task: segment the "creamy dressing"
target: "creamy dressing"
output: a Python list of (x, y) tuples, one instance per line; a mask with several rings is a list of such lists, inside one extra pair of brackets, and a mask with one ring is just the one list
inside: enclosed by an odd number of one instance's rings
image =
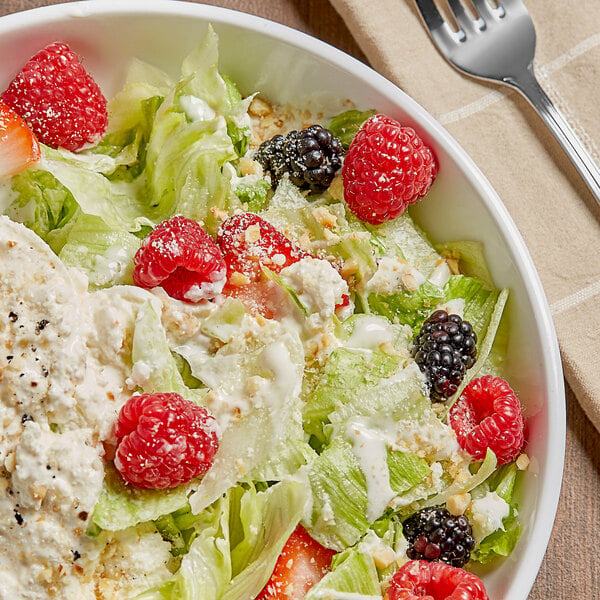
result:
[(345, 344), (346, 348), (370, 349), (374, 350), (384, 345), (393, 343), (397, 334), (389, 324), (381, 318), (372, 316), (366, 316), (357, 319), (351, 334)]
[(216, 113), (204, 99), (191, 95), (184, 95), (179, 98), (179, 102), (187, 117), (192, 121), (202, 121), (214, 119), (217, 116)]
[(357, 458), (366, 480), (367, 494), (367, 507), (366, 516), (371, 523), (382, 514), (389, 503), (396, 494), (391, 487), (389, 477), (389, 471), (387, 463), (387, 453), (388, 445), (380, 429), (369, 426), (367, 419), (355, 418), (349, 420), (346, 427), (346, 437), (351, 442), (354, 454)]

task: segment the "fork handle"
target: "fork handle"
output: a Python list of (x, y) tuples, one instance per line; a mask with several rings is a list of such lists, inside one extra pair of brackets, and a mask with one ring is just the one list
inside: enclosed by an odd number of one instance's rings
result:
[(600, 170), (578, 137), (541, 87), (534, 74), (532, 64), (530, 64), (526, 71), (522, 71), (519, 75), (505, 79), (505, 83), (515, 88), (525, 96), (537, 111), (575, 166), (600, 205)]

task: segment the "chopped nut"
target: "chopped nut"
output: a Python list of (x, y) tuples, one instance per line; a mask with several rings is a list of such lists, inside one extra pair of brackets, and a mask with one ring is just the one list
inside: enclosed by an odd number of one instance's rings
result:
[(255, 223), (247, 228), (244, 233), (244, 236), (246, 243), (251, 244), (257, 242), (260, 238), (260, 227), (258, 223)]
[(4, 460), (4, 466), (8, 473), (12, 473), (14, 470), (16, 466), (16, 456), (15, 452), (10, 452), (8, 454)]
[(261, 118), (261, 127), (264, 133), (264, 138), (260, 139), (269, 139), (270, 135), (269, 134), (271, 131), (278, 130), (278, 125), (276, 120), (273, 115), (269, 114)]
[(519, 470), (525, 470), (529, 467), (530, 461), (530, 460), (527, 454), (523, 453), (518, 456), (518, 457), (515, 462), (516, 465)]
[(359, 261), (356, 257), (352, 257), (344, 261), (344, 262), (340, 270), (340, 273), (344, 279), (358, 272), (360, 265)]
[(333, 233), (328, 229), (324, 229), (324, 237), (326, 241), (331, 243), (335, 243), (339, 242), (341, 238), (337, 235)]
[(47, 487), (41, 484), (30, 485), (29, 491), (31, 496), (36, 500), (40, 501), (44, 499), (46, 495), (47, 491)]
[(343, 192), (343, 182), (341, 174), (338, 173), (334, 178), (328, 189), (329, 192), (333, 199), (338, 201), (342, 201), (344, 197)]
[(459, 261), (456, 257), (448, 256), (450, 257), (445, 257), (446, 263), (447, 263), (450, 270), (453, 275), (456, 275), (461, 273), (459, 265)]
[(461, 494), (456, 494), (449, 497), (446, 504), (448, 511), (452, 514), (456, 516), (463, 514), (471, 502), (471, 498), (470, 493), (466, 492)]
[(376, 567), (380, 569), (385, 569), (395, 561), (396, 555), (393, 549), (388, 547), (379, 547), (372, 552), (372, 556)]
[(235, 270), (231, 275), (229, 279), (229, 283), (233, 286), (242, 286), (250, 283), (250, 279), (245, 275)]
[(242, 157), (239, 162), (239, 166), (241, 175), (256, 175), (263, 176), (263, 170), (262, 166), (258, 162), (251, 159), (247, 157)]
[(224, 210), (216, 207), (211, 207), (211, 212), (215, 217), (216, 218), (221, 221), (225, 221), (228, 217), (228, 213)]
[(404, 273), (401, 277), (402, 283), (406, 290), (411, 291), (416, 291), (419, 287), (416, 279), (412, 273)]
[(297, 239), (296, 242), (301, 249), (307, 252), (311, 251), (312, 247), (309, 235), (305, 233)]
[(271, 105), (261, 97), (255, 96), (250, 104), (249, 108), (249, 112), (252, 116), (263, 117), (272, 113), (273, 109)]
[(330, 212), (325, 206), (319, 206), (312, 210), (313, 217), (315, 218), (320, 225), (327, 229), (332, 229), (336, 226), (337, 222), (337, 217)]

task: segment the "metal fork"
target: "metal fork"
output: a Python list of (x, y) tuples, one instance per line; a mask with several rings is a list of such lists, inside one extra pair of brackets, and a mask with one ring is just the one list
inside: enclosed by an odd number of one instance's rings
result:
[(456, 69), (474, 77), (496, 81), (511, 86), (523, 94), (537, 111), (572, 161), (596, 199), (600, 204), (600, 171), (580, 140), (543, 90), (535, 77), (533, 65), (536, 41), (534, 25), (526, 8), (520, 0), (500, 0), (495, 7), (486, 0), (471, 0), (478, 14), (472, 17), (460, 0), (446, 0), (458, 26), (457, 32), (444, 18), (432, 0), (414, 0), (437, 48)]

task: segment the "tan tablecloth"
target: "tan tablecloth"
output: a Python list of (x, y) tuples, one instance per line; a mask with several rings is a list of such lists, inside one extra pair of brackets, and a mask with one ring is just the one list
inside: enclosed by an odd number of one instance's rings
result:
[[(527, 244), (544, 286), (556, 327), (566, 377), (590, 419), (600, 430), (600, 208), (559, 145), (527, 102), (516, 92), (504, 86), (484, 83), (467, 77), (452, 68), (435, 49), (420, 20), (411, 0), (331, 0), (374, 68), (391, 80), (423, 106), (455, 137), (486, 175), (505, 203)], [(536, 73), (542, 86), (584, 142), (596, 163), (600, 163), (600, 114), (598, 110), (600, 82), (600, 2), (596, 0), (525, 0), (537, 31)]]

